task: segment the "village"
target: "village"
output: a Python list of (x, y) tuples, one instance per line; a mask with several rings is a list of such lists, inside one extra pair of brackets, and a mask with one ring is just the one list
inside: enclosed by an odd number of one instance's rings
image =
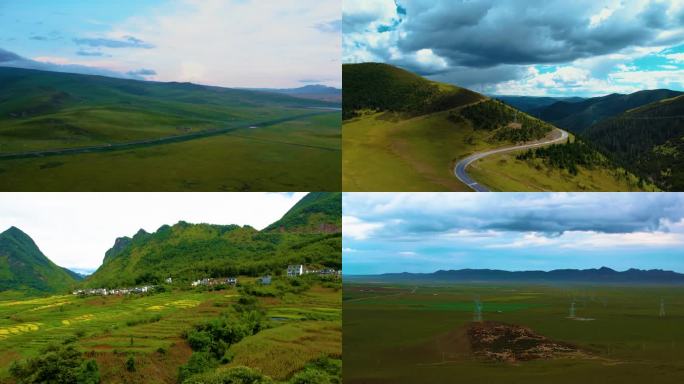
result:
[[(145, 285), (129, 288), (101, 288), (79, 289), (73, 291), (72, 294), (76, 296), (122, 296), (134, 294), (145, 294), (154, 292), (160, 286), (152, 285)], [(288, 265), (286, 272), (287, 277), (291, 278), (306, 275), (316, 275), (329, 278), (339, 278), (343, 272), (331, 268), (317, 269), (309, 269), (303, 264)], [(237, 286), (239, 280), (235, 277), (222, 277), (218, 278), (204, 278), (190, 282), (191, 287), (213, 287), (221, 285), (230, 286)], [(263, 285), (270, 285), (272, 280), (271, 275), (266, 275), (259, 278), (258, 282)], [(165, 284), (173, 284), (173, 278), (169, 277), (165, 279)]]

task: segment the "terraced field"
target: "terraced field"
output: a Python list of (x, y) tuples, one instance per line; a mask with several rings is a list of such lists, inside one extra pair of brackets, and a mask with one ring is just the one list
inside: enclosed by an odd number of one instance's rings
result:
[[(8, 379), (8, 367), (13, 361), (35, 355), (49, 343), (60, 343), (70, 338), (76, 339), (76, 345), (89, 357), (97, 361), (103, 383), (177, 383), (177, 368), (186, 362), (192, 352), (181, 333), (196, 324), (211, 320), (240, 298), (237, 289), (210, 292), (178, 291), (139, 297), (75, 297), (67, 295), (24, 299), (17, 298), (0, 301), (0, 382)], [(276, 379), (285, 380), (312, 360), (326, 356), (341, 357), (341, 296), (339, 291), (316, 286), (301, 294), (288, 294), (281, 298), (261, 298), (261, 305), (266, 309), (269, 320), (267, 329), (253, 336), (249, 336), (230, 348), (236, 356), (231, 365), (244, 365), (258, 369)], [(132, 373), (125, 369), (125, 362), (130, 356), (134, 357), (137, 369)]]

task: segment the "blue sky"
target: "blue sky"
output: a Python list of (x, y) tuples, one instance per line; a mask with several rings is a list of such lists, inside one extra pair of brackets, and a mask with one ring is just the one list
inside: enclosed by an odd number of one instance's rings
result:
[(684, 194), (676, 193), (505, 193), (483, 194), (459, 193), (348, 193), (343, 195), (343, 263), (346, 274), (372, 274), (392, 272), (431, 272), (441, 269), (484, 268), (510, 270), (547, 270), (563, 268), (597, 268), (605, 266), (618, 270), (633, 268), (673, 270), (684, 273)]
[(629, 93), (645, 89), (666, 88), (684, 91), (684, 0), (548, 0), (542, 1), (494, 0), (347, 0), (343, 4), (343, 63), (376, 61), (397, 65), (433, 79), (459, 85), (490, 94), (512, 94), (538, 96), (597, 96), (612, 93)]
[(238, 87), (297, 87), (314, 82), (335, 86), (341, 86), (340, 61), (340, 13), (338, 0), (133, 0), (109, 1), (66, 0), (62, 1), (36, 0), (34, 1), (0, 1), (0, 65), (104, 75), (163, 81), (188, 81), (205, 84)]

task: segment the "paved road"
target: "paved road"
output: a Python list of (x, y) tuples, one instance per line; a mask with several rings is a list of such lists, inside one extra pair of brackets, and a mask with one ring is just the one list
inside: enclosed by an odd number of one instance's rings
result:
[(459, 161), (454, 168), (454, 174), (459, 180), (477, 192), (489, 192), (488, 188), (478, 183), (467, 174), (466, 169), (472, 163), (487, 156), (494, 154), (507, 152), (525, 149), (552, 144), (566, 140), (569, 137), (567, 132), (559, 129), (561, 135), (559, 138), (553, 139), (547, 141), (502, 148), (492, 150), (473, 154)]
[[(130, 142), (119, 143), (82, 147), (67, 148), (25, 152), (11, 153), (0, 153), (0, 161), (7, 160), (45, 157), (67, 155), (125, 150), (143, 147), (147, 147), (193, 140), (222, 134), (241, 129), (247, 129), (253, 126), (262, 127), (274, 125), (289, 121), (296, 120), (337, 110), (338, 109), (327, 108), (317, 112), (313, 112), (282, 118), (264, 121), (253, 121), (235, 126), (208, 130), (179, 135), (170, 136), (159, 138), (141, 140)], [(319, 149), (334, 150), (329, 148), (319, 147)]]

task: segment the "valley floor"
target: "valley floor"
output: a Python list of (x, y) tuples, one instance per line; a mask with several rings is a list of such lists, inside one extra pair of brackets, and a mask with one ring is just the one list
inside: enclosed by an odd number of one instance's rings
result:
[(270, 126), (241, 129), (216, 136), (175, 143), (125, 150), (8, 160), (0, 160), (0, 189), (8, 191), (32, 190), (37, 191), (194, 191), (203, 190), (226, 191), (278, 191), (295, 189), (300, 190), (335, 191), (340, 189), (340, 117), (338, 113), (326, 113)]

